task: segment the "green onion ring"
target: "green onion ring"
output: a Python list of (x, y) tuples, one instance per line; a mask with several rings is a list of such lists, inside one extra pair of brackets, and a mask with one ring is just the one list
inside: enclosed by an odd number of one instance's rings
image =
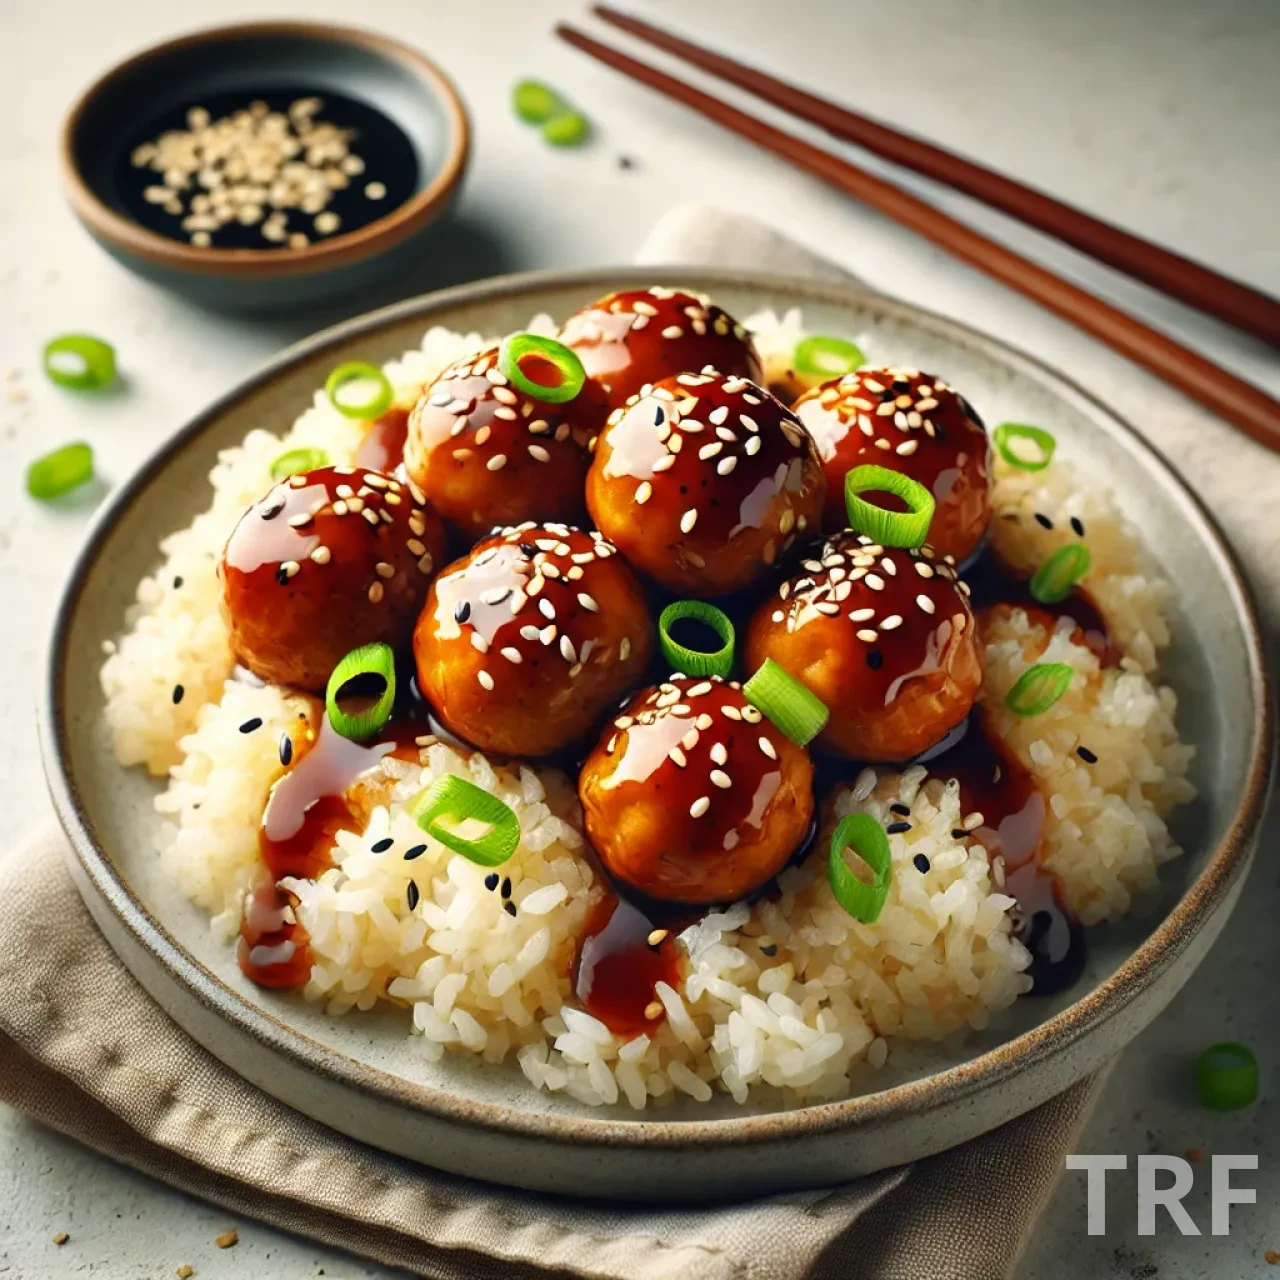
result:
[[(438, 779), (413, 801), (414, 818), (420, 828), (451, 850), (482, 866), (493, 867), (505, 862), (515, 853), (520, 841), (520, 825), (516, 814), (502, 800), (472, 783), (454, 775), (447, 775)], [(476, 838), (465, 837), (443, 824), (445, 818), (455, 826), (471, 819), (488, 825), (489, 830)]]
[[(586, 373), (581, 361), (574, 351), (556, 340), (527, 332), (518, 332), (505, 338), (499, 349), (498, 368), (516, 390), (539, 401), (556, 404), (565, 403), (574, 399), (582, 389), (586, 379)], [(529, 356), (535, 356), (555, 366), (562, 376), (559, 385), (550, 386), (533, 381), (521, 368), (521, 361)]]
[(1206, 1108), (1222, 1111), (1240, 1110), (1257, 1099), (1259, 1071), (1256, 1057), (1246, 1046), (1237, 1042), (1227, 1042), (1213, 1045), (1205, 1049), (1199, 1056), (1196, 1063), (1196, 1086), (1199, 1100)]
[(512, 93), (512, 106), (517, 117), (525, 123), (542, 124), (565, 112), (565, 104), (559, 95), (545, 83), (525, 78), (514, 85)]
[(559, 147), (570, 147), (582, 144), (589, 135), (589, 126), (585, 117), (579, 112), (571, 111), (559, 115), (543, 124), (541, 132), (545, 141), (551, 145)]
[(829, 717), (829, 710), (807, 687), (793, 677), (771, 658), (767, 660), (743, 686), (744, 697), (766, 715), (777, 728), (799, 745), (805, 746), (823, 729)]
[[(348, 362), (340, 365), (331, 372), (325, 384), (325, 392), (330, 402), (340, 413), (349, 418), (367, 420), (375, 418), (386, 410), (393, 402), (394, 392), (390, 382), (382, 370), (374, 365), (362, 362)], [(352, 383), (367, 382), (376, 384), (367, 398), (357, 403), (341, 397), (340, 392)]]
[(1004, 697), (1005, 706), (1016, 715), (1027, 717), (1041, 714), (1059, 700), (1067, 690), (1074, 674), (1074, 668), (1062, 663), (1039, 663), (1027, 668)]
[[(396, 695), (396, 676), (393, 650), (386, 643), (376, 642), (356, 648), (342, 658), (332, 672), (326, 690), (326, 710), (331, 725), (342, 736), (354, 741), (364, 741), (378, 733), (389, 720)], [(379, 676), (384, 682), (383, 692), (371, 707), (355, 716), (344, 712), (338, 704), (338, 696), (345, 685), (362, 676)]]
[[(668, 605), (662, 612), (659, 619), (659, 637), (661, 652), (672, 669), (693, 676), (717, 675), (726, 678), (732, 669), (735, 651), (735, 630), (732, 622), (722, 610), (701, 600), (681, 600)], [(670, 632), (675, 623), (683, 619), (691, 619), (707, 625), (722, 641), (722, 647), (712, 653), (687, 648), (673, 638)]]
[(838, 377), (853, 371), (865, 363), (865, 355), (854, 343), (836, 337), (821, 335), (811, 335), (801, 340), (795, 347), (792, 363), (795, 372), (827, 379)]
[[(868, 535), (881, 545), (908, 548), (918, 547), (925, 542), (936, 506), (933, 496), (923, 485), (901, 472), (876, 465), (863, 465), (851, 469), (845, 476), (845, 498), (850, 527), (857, 532)], [(910, 509), (906, 512), (892, 512), (864, 500), (859, 494), (869, 491), (893, 493), (906, 501)]]
[(1070, 543), (1062, 546), (1040, 565), (1030, 580), (1029, 589), (1034, 599), (1041, 603), (1055, 603), (1065, 599), (1090, 568), (1091, 556), (1087, 547), (1079, 543)]
[(78, 390), (94, 390), (103, 388), (113, 382), (116, 376), (115, 350), (110, 344), (94, 336), (85, 334), (68, 334), (54, 338), (44, 346), (42, 358), (44, 371), (50, 380), (61, 387)]
[[(1012, 466), (1029, 471), (1039, 471), (1045, 469), (1052, 460), (1056, 446), (1056, 439), (1050, 432), (1031, 425), (1007, 422), (996, 427), (993, 436), (993, 443), (1003, 459)], [(1013, 442), (1018, 440), (1030, 441), (1038, 448), (1039, 458), (1028, 458), (1014, 451)]]
[[(854, 813), (843, 818), (837, 826), (831, 841), (828, 863), (828, 876), (834, 895), (842, 908), (853, 918), (865, 924), (874, 924), (879, 918), (888, 895), (892, 873), (892, 858), (888, 838), (881, 824), (867, 813)], [(858, 878), (845, 860), (844, 851), (851, 847), (873, 871), (876, 878), (868, 884)]]
[(40, 500), (55, 499), (88, 482), (94, 476), (94, 456), (92, 447), (86, 442), (76, 442), (64, 446), (30, 462), (26, 474), (26, 488), (29, 495)]
[(277, 456), (270, 465), (270, 473), (273, 480), (280, 481), (292, 475), (304, 473), (327, 466), (329, 462), (329, 455), (323, 449), (303, 447), (287, 451)]

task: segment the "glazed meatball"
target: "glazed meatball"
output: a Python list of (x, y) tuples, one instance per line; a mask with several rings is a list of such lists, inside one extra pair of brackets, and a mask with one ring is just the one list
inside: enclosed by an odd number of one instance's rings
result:
[(580, 772), (579, 787), (587, 833), (604, 866), (616, 881), (652, 898), (692, 905), (733, 901), (755, 891), (783, 869), (808, 834), (813, 814), (812, 764), (807, 751), (787, 738), (747, 701), (736, 681), (675, 675), (668, 683), (639, 692), (609, 725)]
[(538, 526), (529, 523), (488, 537), (437, 577), (413, 635), (419, 688), (448, 730), (484, 750), (512, 756), (543, 756), (586, 740), (607, 710), (640, 681), (653, 653), (653, 625), (642, 586), (612, 545), (600, 536), (557, 524)]
[(590, 459), (586, 446), (602, 425), (607, 411), (594, 388), (588, 388), (564, 405), (539, 401), (513, 388), (497, 367), (498, 347), (455, 363), (424, 390), (410, 416), (404, 454), (406, 473), (419, 484), (441, 516), (474, 541), (500, 525), (512, 525), (527, 520), (580, 522), (583, 514), (583, 484)]
[(980, 645), (965, 583), (960, 582), (951, 563), (926, 546), (910, 550), (880, 547), (865, 536), (846, 531), (832, 536), (751, 616), (746, 635), (747, 670), (757, 670), (769, 657), (809, 688), (830, 710), (830, 718), (816, 744), (849, 760), (908, 761), (941, 740), (966, 717), (981, 687)]
[(612, 413), (598, 441), (587, 481), (587, 505), (596, 524), (643, 573), (671, 591), (692, 596), (716, 596), (748, 586), (767, 574), (799, 533), (819, 527), (824, 491), (823, 472), (812, 441), (792, 414), (768, 392), (743, 377), (710, 371), (667, 378)]
[(444, 559), (444, 528), (417, 488), (380, 472), (350, 467), (328, 467), (293, 476), (278, 485), (243, 515), (226, 545), (221, 565), (224, 613), (229, 623), (233, 653), (245, 667), (268, 682), (322, 692), (334, 667), (351, 649), (380, 640), (397, 647), (407, 645), (433, 573)]
[[(823, 462), (828, 487), (824, 527), (832, 533), (848, 526), (844, 495), (844, 476), (855, 466), (875, 464), (903, 472), (929, 489), (937, 503), (928, 539), (937, 552), (963, 562), (980, 546), (990, 517), (989, 443), (982, 422), (966, 400), (933, 375), (902, 369), (863, 369), (829, 382), (802, 395), (792, 408), (814, 438)], [(884, 505), (901, 511), (900, 500), (884, 494)]]
[(615, 292), (571, 316), (564, 326), (560, 340), (574, 350), (584, 365), (588, 378), (602, 393), (610, 409), (618, 408), (647, 385), (676, 374), (713, 367), (724, 373), (761, 381), (761, 365), (746, 329), (704, 296), (657, 286), (648, 290)]

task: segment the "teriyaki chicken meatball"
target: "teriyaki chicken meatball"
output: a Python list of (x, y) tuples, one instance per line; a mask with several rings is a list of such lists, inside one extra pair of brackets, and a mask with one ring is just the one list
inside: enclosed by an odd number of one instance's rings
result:
[(927, 546), (909, 550), (879, 546), (866, 536), (847, 531), (830, 537), (753, 613), (746, 634), (747, 669), (754, 672), (769, 658), (810, 689), (828, 708), (831, 716), (814, 745), (847, 759), (888, 762), (909, 760), (940, 741), (966, 718), (981, 687), (980, 645), (966, 585), (958, 580), (954, 567)]
[(243, 665), (266, 682), (323, 692), (334, 667), (350, 650), (378, 640), (400, 648), (408, 643), (433, 573), (444, 562), (445, 544), (443, 526), (416, 486), (377, 471), (351, 467), (328, 467), (288, 477), (243, 515), (226, 545), (220, 567), (224, 613), (229, 623), (232, 650)]
[(618, 883), (653, 898), (687, 905), (735, 901), (759, 888), (780, 872), (808, 835), (813, 814), (813, 768), (807, 751), (786, 737), (746, 700), (739, 685), (718, 678), (676, 676), (662, 685), (640, 691), (604, 729), (600, 742), (585, 762), (578, 781), (587, 834), (607, 871)]
[(654, 626), (640, 581), (604, 537), (558, 524), (538, 526), (528, 523), (485, 539), (438, 576), (415, 630), (414, 647), (419, 689), (448, 730), (485, 751), (514, 756), (542, 756), (587, 740), (611, 706), (640, 681), (652, 655)]
[[(802, 395), (792, 407), (818, 446), (828, 484), (824, 528), (831, 533), (847, 527), (844, 487), (846, 473), (860, 465), (880, 465), (903, 473), (925, 486), (937, 503), (928, 538), (937, 552), (963, 562), (981, 545), (990, 517), (990, 464), (988, 439), (980, 418), (966, 400), (934, 375), (906, 369), (868, 368), (835, 379)], [(883, 505), (900, 510), (891, 497)]]
[(611, 414), (598, 442), (587, 482), (587, 504), (594, 522), (642, 573), (672, 592), (699, 597), (717, 596), (749, 586), (765, 576), (799, 534), (819, 528), (824, 492), (822, 469), (812, 441), (792, 413), (761, 387), (741, 376), (709, 371), (667, 377)]
[(586, 446), (602, 425), (607, 412), (597, 391), (587, 385), (573, 400), (558, 404), (539, 400), (512, 386), (498, 367), (497, 346), (453, 364), (425, 389), (410, 415), (404, 455), (407, 474), (421, 487), (441, 516), (474, 541), (496, 527), (530, 520), (580, 522), (583, 514), (583, 485), (590, 459)]
[(662, 287), (612, 293), (569, 317), (559, 339), (577, 353), (590, 383), (597, 387), (611, 409), (619, 407), (644, 387), (673, 375), (712, 367), (726, 373), (761, 381), (761, 364), (745, 328), (704, 296)]

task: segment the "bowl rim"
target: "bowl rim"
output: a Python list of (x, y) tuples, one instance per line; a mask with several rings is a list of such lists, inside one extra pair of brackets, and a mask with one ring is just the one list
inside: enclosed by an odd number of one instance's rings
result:
[[(204, 28), (152, 45), (112, 66), (79, 95), (65, 115), (60, 131), (58, 163), (64, 191), (75, 213), (93, 233), (123, 251), (157, 265), (194, 274), (259, 279), (282, 279), (357, 263), (403, 242), (429, 223), (445, 205), (462, 178), (470, 152), (470, 126), (465, 106), (452, 81), (437, 65), (412, 46), (367, 28), (316, 22), (272, 20), (237, 23)], [(301, 250), (203, 248), (161, 235), (108, 206), (85, 180), (76, 159), (76, 138), (103, 93), (126, 76), (184, 50), (229, 39), (301, 37), (358, 47), (405, 67), (424, 83), (444, 109), (449, 130), (444, 159), (423, 189), (378, 219), (358, 229), (316, 241)]]
[[(519, 273), (445, 289), (355, 317), (288, 347), (198, 414), (153, 453), (100, 510), (73, 565), (55, 615), (38, 714), (42, 758), (55, 809), (86, 877), (139, 944), (178, 982), (208, 1007), (294, 1066), (370, 1097), (456, 1125), (534, 1137), (554, 1144), (602, 1149), (734, 1147), (878, 1125), (901, 1115), (923, 1115), (958, 1103), (1062, 1052), (1116, 1015), (1177, 960), (1246, 872), (1268, 794), (1276, 745), (1271, 672), (1253, 595), (1235, 555), (1211, 515), (1161, 453), (1092, 395), (1039, 360), (970, 327), (857, 284), (723, 268), (628, 266)], [(320, 1043), (230, 987), (187, 952), (119, 877), (93, 833), (87, 810), (70, 770), (62, 673), (71, 659), (69, 640), (78, 606), (111, 529), (169, 461), (236, 403), (287, 371), (298, 361), (412, 317), (428, 325), (456, 306), (573, 287), (593, 296), (649, 279), (682, 279), (715, 288), (744, 287), (827, 305), (869, 308), (996, 360), (1048, 386), (1142, 455), (1204, 541), (1233, 598), (1233, 618), (1243, 634), (1253, 705), (1251, 758), (1238, 805), (1204, 867), (1152, 933), (1108, 977), (1055, 1015), (977, 1057), (884, 1090), (796, 1109), (705, 1119), (660, 1120), (599, 1117), (589, 1109), (563, 1114), (532, 1113), (396, 1076)]]

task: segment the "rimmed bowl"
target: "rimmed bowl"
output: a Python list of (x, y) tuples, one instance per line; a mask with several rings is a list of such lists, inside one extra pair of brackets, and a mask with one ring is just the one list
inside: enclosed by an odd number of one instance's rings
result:
[[(464, 105), (448, 77), (420, 51), (386, 36), (357, 28), (316, 23), (272, 21), (236, 24), (204, 30), (156, 45), (113, 67), (83, 93), (68, 112), (61, 134), (60, 161), (64, 189), (75, 213), (93, 238), (127, 267), (204, 305), (235, 310), (281, 310), (352, 293), (410, 263), (431, 223), (447, 209), (462, 180), (469, 153), (469, 125)], [(123, 157), (149, 122), (203, 98), (241, 92), (248, 99), (298, 87), (341, 94), (375, 110), (398, 127), (411, 145), (417, 164), (416, 186), (407, 198), (374, 221), (296, 249), (200, 247), (153, 231), (129, 212), (119, 177)]]
[[(1252, 600), (1232, 554), (1209, 516), (1168, 465), (1129, 427), (1068, 380), (989, 337), (857, 287), (728, 272), (628, 268), (512, 277), (433, 294), (341, 325), (286, 351), (183, 428), (106, 505), (74, 569), (56, 621), (41, 719), (44, 760), (57, 810), (70, 838), (73, 873), (94, 918), (135, 976), (185, 1029), (247, 1079), (309, 1115), (362, 1140), (449, 1171), (537, 1189), (612, 1198), (705, 1200), (828, 1184), (954, 1146), (1041, 1103), (1104, 1063), (1155, 1017), (1190, 975), (1228, 919), (1250, 864), (1272, 763), (1270, 683)], [(1077, 987), (1052, 998), (1019, 1000), (1006, 1021), (960, 1045), (943, 1044), (859, 1074), (857, 1097), (785, 1111), (741, 1110), (726, 1095), (641, 1116), (624, 1108), (598, 1111), (532, 1090), (518, 1070), (450, 1060), (428, 1065), (415, 1052), (402, 1015), (329, 1017), (293, 996), (258, 990), (240, 976), (232, 950), (213, 941), (206, 919), (163, 880), (153, 852), (155, 782), (118, 767), (110, 755), (97, 676), (102, 642), (119, 633), (138, 578), (155, 565), (157, 539), (187, 522), (208, 503), (207, 474), (218, 452), (258, 425), (291, 423), (334, 363), (347, 359), (384, 360), (415, 344), (429, 325), (507, 333), (542, 310), (561, 317), (609, 289), (643, 286), (663, 278), (710, 293), (735, 314), (801, 306), (810, 329), (854, 337), (873, 361), (916, 364), (963, 388), (987, 419), (1035, 421), (1055, 431), (1060, 453), (1091, 482), (1112, 487), (1178, 589), (1164, 677), (1180, 693), (1179, 725), (1198, 750), (1193, 778), (1201, 795), (1174, 826), (1186, 854), (1163, 869), (1165, 896), (1152, 913), (1089, 931), (1091, 958)]]

